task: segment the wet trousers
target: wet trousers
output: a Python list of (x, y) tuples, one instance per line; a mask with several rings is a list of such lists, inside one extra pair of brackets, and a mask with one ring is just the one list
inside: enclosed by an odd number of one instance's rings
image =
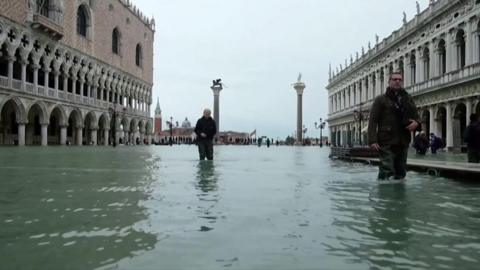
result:
[(196, 142), (198, 147), (200, 160), (204, 160), (206, 158), (209, 160), (213, 160), (213, 141), (211, 140), (200, 140)]
[(391, 177), (395, 179), (401, 179), (405, 178), (406, 174), (406, 165), (408, 153), (408, 146), (400, 145), (387, 145), (381, 146), (380, 153), (380, 161), (378, 179), (381, 180), (385, 180)]

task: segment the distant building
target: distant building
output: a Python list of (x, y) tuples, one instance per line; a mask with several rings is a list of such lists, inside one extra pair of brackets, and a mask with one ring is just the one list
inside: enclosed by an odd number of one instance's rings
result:
[(113, 142), (149, 142), (153, 131), (153, 124), (150, 114), (153, 80), (153, 49), (155, 22), (143, 14), (127, 0), (92, 0), (88, 1), (56, 0), (0, 0), (0, 144), (40, 145), (55, 144), (95, 144), (107, 145)]
[(439, 0), (430, 1), (429, 7), (416, 15), (412, 20), (408, 21), (404, 18), (403, 26), (381, 41), (377, 38), (376, 44), (355, 58), (351, 57), (349, 65), (340, 69), (336, 72), (330, 71), (330, 78), (327, 88), (329, 96), (329, 110), (328, 121), (331, 133), (331, 144), (337, 146), (346, 146), (367, 143), (366, 134), (370, 108), (375, 98), (384, 93), (388, 85), (390, 73), (397, 71), (404, 73), (404, 84), (406, 91), (412, 95), (419, 110), (423, 131), (436, 134), (444, 139), (449, 150), (458, 151), (462, 146), (465, 129), (469, 122), (470, 113), (480, 113), (480, 1), (461, 1)]

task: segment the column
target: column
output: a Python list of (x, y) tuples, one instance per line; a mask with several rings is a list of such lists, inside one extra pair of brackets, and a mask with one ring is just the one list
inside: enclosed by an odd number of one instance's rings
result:
[(375, 98), (380, 95), (382, 91), (381, 86), (381, 80), (380, 76), (381, 74), (380, 70), (377, 70), (376, 75), (376, 84), (375, 82), (376, 86), (375, 95), (374, 99)]
[(83, 141), (83, 133), (82, 135), (83, 128), (81, 127), (77, 127), (76, 130), (77, 135), (76, 136), (76, 145), (81, 146)]
[(87, 84), (87, 96), (89, 100), (91, 96), (91, 88), (90, 84)]
[(13, 65), (15, 58), (14, 56), (9, 56), (8, 59), (8, 86), (9, 88), (13, 88)]
[(124, 139), (124, 144), (127, 144), (128, 140), (129, 142), (128, 135), (128, 130), (124, 130), (124, 137), (123, 135)]
[(465, 65), (468, 66), (472, 64), (474, 60), (473, 58), (472, 51), (473, 44), (472, 39), (472, 32), (471, 30), (472, 26), (472, 22), (470, 21), (468, 21), (465, 28)]
[(26, 69), (28, 61), (29, 60), (23, 60), (22, 58), (21, 63), (21, 88), (24, 92), (26, 89)]
[(389, 81), (390, 73), (389, 67), (388, 65), (384, 67), (384, 86), (382, 90), (382, 94), (384, 93), (389, 85)]
[(61, 125), (60, 128), (60, 145), (66, 145), (67, 135), (67, 127), (65, 125)]
[(446, 109), (446, 146), (449, 152), (450, 151), (451, 151), (453, 147), (453, 129), (452, 131), (453, 125), (453, 121), (452, 116), (453, 118), (452, 111), (452, 107), (451, 103), (447, 103), (445, 107)]
[(53, 75), (54, 73), (54, 87), (55, 97), (58, 97), (59, 83), (59, 72), (54, 70)]
[(75, 95), (76, 95), (76, 85), (77, 77), (75, 76), (73, 76), (71, 77), (72, 81), (72, 87), (71, 91), (72, 89), (71, 93)]
[(66, 94), (68, 91), (68, 75), (66, 74), (64, 74), (63, 86), (63, 90)]
[(117, 130), (116, 127), (114, 133), (115, 131), (115, 144), (118, 145), (119, 143), (119, 138), (120, 140), (119, 135), (119, 130)]
[(453, 70), (454, 70), (454, 66), (456, 62), (455, 60), (456, 58), (456, 51), (454, 50), (455, 46), (455, 44), (452, 39), (452, 33), (448, 32), (446, 36), (446, 48), (447, 66), (446, 71), (447, 73)]
[(80, 82), (79, 96), (83, 97), (84, 89), (84, 84), (85, 80), (84, 82), (83, 78), (80, 78), (79, 82)]
[(478, 63), (480, 59), (479, 54), (479, 34), (478, 30), (475, 29), (472, 33), (471, 38), (473, 44), (472, 47), (472, 64)]
[(147, 136), (147, 145), (151, 145), (150, 144), (152, 140), (152, 136), (153, 135), (149, 134)]
[(109, 129), (105, 129), (104, 132), (104, 146), (108, 146), (109, 136)]
[(24, 146), (25, 144), (25, 123), (18, 123), (18, 145), (20, 146)]
[(49, 78), (50, 68), (45, 68), (44, 71), (44, 82), (45, 92), (48, 97), (49, 82)]
[(93, 128), (92, 130), (91, 128), (91, 139), (92, 145), (96, 146), (97, 144), (97, 128)]
[(44, 123), (42, 124), (41, 125), (41, 145), (43, 146), (47, 146), (48, 144), (48, 132), (47, 134), (48, 129), (46, 128), (48, 128), (48, 124)]
[(368, 90), (367, 95), (367, 99), (366, 99), (367, 101), (371, 99), (372, 99), (374, 93), (373, 84), (374, 86), (373, 82), (373, 78), (372, 74), (368, 74), (370, 75), (367, 75), (368, 81), (368, 87), (367, 85)]
[(32, 64), (34, 78), (33, 79), (33, 91), (36, 95), (38, 92), (38, 72), (39, 66), (34, 64), (33, 66)]
[(409, 54), (406, 54), (404, 57), (405, 61), (404, 62), (404, 72), (403, 70), (404, 78), (404, 87), (408, 87), (409, 86), (412, 84), (412, 65), (415, 63), (411, 63), (411, 58)]
[(470, 116), (472, 113), (472, 100), (468, 98), (467, 98), (465, 102), (466, 110), (466, 122), (465, 122), (467, 126), (469, 125), (470, 121)]
[[(429, 129), (430, 133), (436, 133), (436, 128), (437, 130), (435, 118), (436, 108), (435, 106), (431, 106), (430, 108), (429, 106)], [(436, 135), (438, 136), (437, 133)]]

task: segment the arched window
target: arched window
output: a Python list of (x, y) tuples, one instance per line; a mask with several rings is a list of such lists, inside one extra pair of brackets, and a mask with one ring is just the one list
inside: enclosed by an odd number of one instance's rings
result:
[(423, 51), (423, 55), (424, 71), (424, 80), (429, 80), (430, 78), (430, 51), (426, 46)]
[(459, 69), (464, 67), (465, 65), (466, 48), (465, 43), (465, 33), (463, 30), (459, 30), (457, 33), (455, 41), (456, 48), (457, 68)]
[(116, 54), (119, 54), (120, 50), (120, 34), (117, 28), (114, 28), (114, 29), (112, 33), (112, 52)]
[(77, 13), (77, 33), (82, 36), (87, 38), (88, 17), (87, 12), (84, 6), (82, 5), (78, 8)]
[(440, 70), (439, 75), (442, 75), (446, 73), (446, 53), (445, 42), (443, 39), (439, 41), (438, 48), (438, 54), (439, 72)]
[(137, 44), (136, 49), (136, 64), (138, 67), (142, 67), (143, 56), (142, 53), (142, 48), (140, 44)]

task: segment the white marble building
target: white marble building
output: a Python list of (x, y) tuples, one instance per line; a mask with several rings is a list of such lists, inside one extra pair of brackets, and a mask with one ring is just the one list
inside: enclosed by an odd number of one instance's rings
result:
[[(134, 24), (140, 25), (141, 35), (147, 37), (154, 34), (154, 21), (146, 18), (127, 0), (65, 2), (61, 0), (49, 1), (27, 1), (13, 1), (9, 0), (0, 4), (0, 79), (0, 144), (37, 145), (57, 144), (98, 145), (127, 142), (139, 144), (151, 142), (153, 131), (153, 120), (150, 116), (150, 105), (152, 101), (152, 82), (142, 77), (145, 72), (152, 70), (151, 60), (145, 60), (141, 45), (135, 40), (121, 42), (120, 31), (129, 25), (135, 33)], [(101, 15), (117, 13), (119, 27), (101, 33), (101, 28), (108, 23), (118, 23), (102, 20)], [(146, 48), (153, 47), (153, 38), (144, 42)], [(100, 46), (104, 46), (114, 51), (102, 54)], [(15, 18), (8, 18), (14, 11), (20, 14)], [(130, 33), (125, 30), (122, 35), (126, 40)], [(43, 2), (44, 8), (31, 9)], [(123, 60), (126, 56), (130, 56), (129, 61)], [(136, 73), (129, 70), (139, 70)]]
[(413, 96), (421, 117), (424, 131), (441, 137), (446, 141), (447, 149), (457, 151), (463, 144), (463, 135), (471, 113), (480, 111), (480, 0), (438, 0), (433, 2), (422, 12), (417, 6), (417, 14), (412, 20), (407, 21), (404, 14), (403, 26), (381, 41), (377, 38), (374, 46), (369, 46), (353, 59), (353, 57), (335, 72), (331, 72), (327, 89), (329, 93), (329, 114), (328, 121), (331, 132), (332, 145), (343, 146), (366, 144), (366, 131), (369, 115), (369, 110), (375, 97), (384, 93), (388, 83), (389, 74), (393, 71), (401, 71), (404, 75), (405, 89)]

